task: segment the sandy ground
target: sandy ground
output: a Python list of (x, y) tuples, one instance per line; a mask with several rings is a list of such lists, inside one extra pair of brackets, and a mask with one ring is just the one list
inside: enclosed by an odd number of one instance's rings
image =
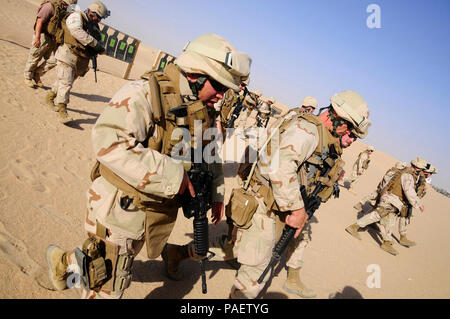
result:
[[(121, 78), (125, 66), (103, 56), (99, 61), (98, 83), (94, 83), (93, 71), (75, 82), (68, 111), (75, 120), (73, 127), (62, 126), (57, 120), (56, 113), (49, 111), (40, 103), (55, 78), (55, 69), (43, 78), (45, 89), (31, 89), (23, 86), (23, 68), (30, 45), (36, 7), (31, 0), (0, 0), (0, 104), (0, 222), (0, 298), (78, 298), (81, 294), (76, 288), (57, 293), (48, 289), (47, 269), (45, 259), (45, 249), (51, 242), (69, 250), (82, 243), (85, 238), (83, 227), (86, 209), (86, 192), (90, 184), (89, 174), (94, 161), (90, 140), (90, 131), (109, 98), (127, 81)], [(306, 251), (303, 281), (317, 292), (317, 298), (450, 298), (450, 236), (447, 229), (450, 222), (450, 199), (430, 189), (424, 199), (425, 213), (415, 210), (408, 236), (419, 244), (415, 248), (406, 248), (395, 243), (395, 248), (401, 253), (397, 256), (390, 255), (379, 248), (380, 240), (375, 228), (361, 233), (362, 241), (355, 240), (343, 230), (357, 219), (356, 212), (352, 207), (356, 201), (373, 190), (382, 176), (398, 159), (377, 150), (373, 155), (369, 169), (358, 181), (355, 196), (342, 188), (340, 199), (332, 199), (321, 207), (314, 217), (312, 225), (312, 241)], [(181, 265), (185, 280), (176, 283), (164, 277), (162, 259), (147, 260), (144, 248), (133, 264), (133, 281), (123, 298), (227, 298), (236, 272), (221, 260), (207, 263), (208, 295), (202, 295), (199, 264), (190, 260)], [(264, 298), (300, 298), (281, 289), (287, 273), (279, 266)], [(184, 244), (192, 239), (192, 220), (187, 220), (181, 213), (169, 242)], [(131, 76), (135, 77), (145, 71), (145, 55), (154, 51), (142, 44)], [(366, 146), (357, 141), (343, 156), (348, 173), (358, 153)], [(380, 271), (380, 288), (369, 288), (366, 282), (373, 270), (372, 266)], [(234, 183), (232, 169), (227, 167), (227, 199)], [(211, 235), (224, 232), (226, 228), (223, 220), (219, 225), (210, 227)]]

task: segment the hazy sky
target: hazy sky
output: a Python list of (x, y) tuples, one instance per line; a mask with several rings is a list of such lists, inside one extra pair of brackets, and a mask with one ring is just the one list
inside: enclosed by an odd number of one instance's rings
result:
[[(364, 142), (403, 161), (409, 161), (419, 155), (437, 167), (439, 171), (433, 178), (433, 184), (450, 190), (450, 152), (449, 148), (450, 106), (450, 0), (418, 1), (404, 0), (388, 1), (338, 0), (321, 1), (245, 0), (238, 1), (192, 0), (102, 0), (111, 11), (111, 16), (103, 22), (139, 39), (145, 44), (178, 56), (187, 41), (205, 33), (217, 33), (231, 42), (240, 50), (249, 54), (253, 58), (250, 85), (251, 90), (261, 89), (264, 96), (272, 96), (288, 106), (297, 106), (307, 94), (316, 97), (320, 106), (327, 106), (332, 95), (343, 90), (356, 90), (369, 104), (372, 126)], [(379, 20), (373, 20), (375, 12), (366, 10), (370, 4), (376, 4), (380, 10)], [(368, 28), (367, 19), (373, 23), (379, 22), (380, 28)], [(84, 9), (92, 1), (78, 0), (79, 5)]]

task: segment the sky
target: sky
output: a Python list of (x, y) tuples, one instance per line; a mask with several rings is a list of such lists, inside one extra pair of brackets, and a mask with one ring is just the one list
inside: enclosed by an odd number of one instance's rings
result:
[[(416, 1), (412, 0), (380, 1), (348, 0), (287, 1), (249, 0), (234, 1), (196, 0), (103, 0), (112, 15), (103, 22), (141, 40), (143, 44), (178, 56), (186, 43), (205, 33), (215, 33), (230, 41), (234, 46), (250, 55), (252, 62), (249, 89), (254, 90), (260, 89), (267, 98), (271, 96), (290, 107), (299, 106), (304, 96), (314, 96), (321, 106), (327, 106), (332, 95), (344, 90), (355, 90), (368, 102), (372, 124), (367, 138), (362, 141), (400, 160), (408, 162), (420, 156), (437, 167), (439, 173), (433, 176), (432, 184), (450, 190), (450, 151), (449, 146), (450, 104), (450, 0)], [(78, 3), (83, 10), (91, 1), (79, 0)]]

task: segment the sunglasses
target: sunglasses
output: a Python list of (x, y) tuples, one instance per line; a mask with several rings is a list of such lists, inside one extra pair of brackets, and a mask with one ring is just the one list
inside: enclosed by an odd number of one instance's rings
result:
[(208, 78), (209, 82), (216, 92), (220, 92), (225, 93), (228, 89), (228, 87), (224, 85), (217, 81), (210, 78)]

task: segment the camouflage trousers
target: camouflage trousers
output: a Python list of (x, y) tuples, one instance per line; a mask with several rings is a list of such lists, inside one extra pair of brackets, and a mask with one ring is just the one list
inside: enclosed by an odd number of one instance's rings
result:
[(363, 205), (367, 202), (370, 202), (371, 205), (374, 206), (376, 202), (376, 200), (378, 196), (378, 191), (374, 191), (368, 195), (364, 197), (360, 200), (361, 205)]
[[(354, 187), (353, 186), (357, 181), (362, 174), (358, 174), (358, 171), (356, 166), (354, 166), (351, 175), (349, 177), (345, 178), (345, 182), (346, 181), (350, 183), (350, 188)], [(362, 173), (364, 172), (363, 170)]]
[(374, 223), (379, 222), (382, 238), (385, 241), (392, 241), (392, 234), (398, 219), (399, 219), (399, 226), (398, 230), (401, 235), (406, 235), (407, 229), (407, 219), (399, 216), (397, 208), (393, 205), (388, 202), (381, 200), (377, 207), (372, 211), (359, 219), (357, 221), (358, 226), (363, 227)]
[[(53, 54), (57, 48), (56, 42), (49, 36), (41, 32), (40, 39), (41, 44), (39, 48), (34, 47), (35, 35), (33, 34), (32, 42), (27, 59), (25, 66), (24, 75), (25, 79), (33, 79), (35, 72), (41, 76), (56, 66), (56, 60)], [(44, 61), (39, 65), (37, 64), (43, 59)]]
[(53, 85), (51, 90), (57, 95), (54, 101), (56, 105), (61, 104), (69, 104), (70, 91), (77, 76), (75, 69), (71, 66), (61, 61), (57, 60), (57, 66), (56, 71), (57, 75), (57, 79)]
[[(257, 281), (270, 261), (272, 255), (272, 251), (276, 241), (281, 235), (283, 225), (275, 214), (267, 209), (264, 203), (264, 198), (260, 197), (256, 197), (258, 204), (258, 208), (252, 218), (252, 226), (247, 229), (238, 229), (235, 244), (235, 252), (237, 252), (237, 260), (241, 265), (237, 273), (230, 295), (233, 298), (246, 298), (253, 299), (257, 297), (264, 287), (270, 276), (267, 274), (262, 283), (258, 285)], [(303, 253), (310, 239), (309, 235), (310, 231), (310, 227), (308, 223), (298, 238), (291, 241), (287, 249), (287, 266), (294, 268), (300, 268), (303, 264)]]
[[(85, 222), (85, 230), (91, 234), (98, 234), (99, 227), (107, 230), (107, 235), (105, 241), (110, 244), (114, 245), (118, 248), (117, 265), (115, 271), (115, 276), (109, 284), (102, 287), (96, 291), (87, 289), (83, 289), (82, 298), (103, 298), (114, 299), (121, 298), (125, 289), (131, 284), (131, 269), (132, 263), (135, 257), (139, 253), (145, 242), (145, 212), (137, 209), (132, 203), (127, 210), (123, 210), (120, 205), (120, 200), (122, 192), (106, 181), (103, 177), (96, 178), (87, 193), (87, 208)], [(69, 269), (80, 267), (75, 256), (75, 249), (67, 253), (67, 258), (69, 265)]]

